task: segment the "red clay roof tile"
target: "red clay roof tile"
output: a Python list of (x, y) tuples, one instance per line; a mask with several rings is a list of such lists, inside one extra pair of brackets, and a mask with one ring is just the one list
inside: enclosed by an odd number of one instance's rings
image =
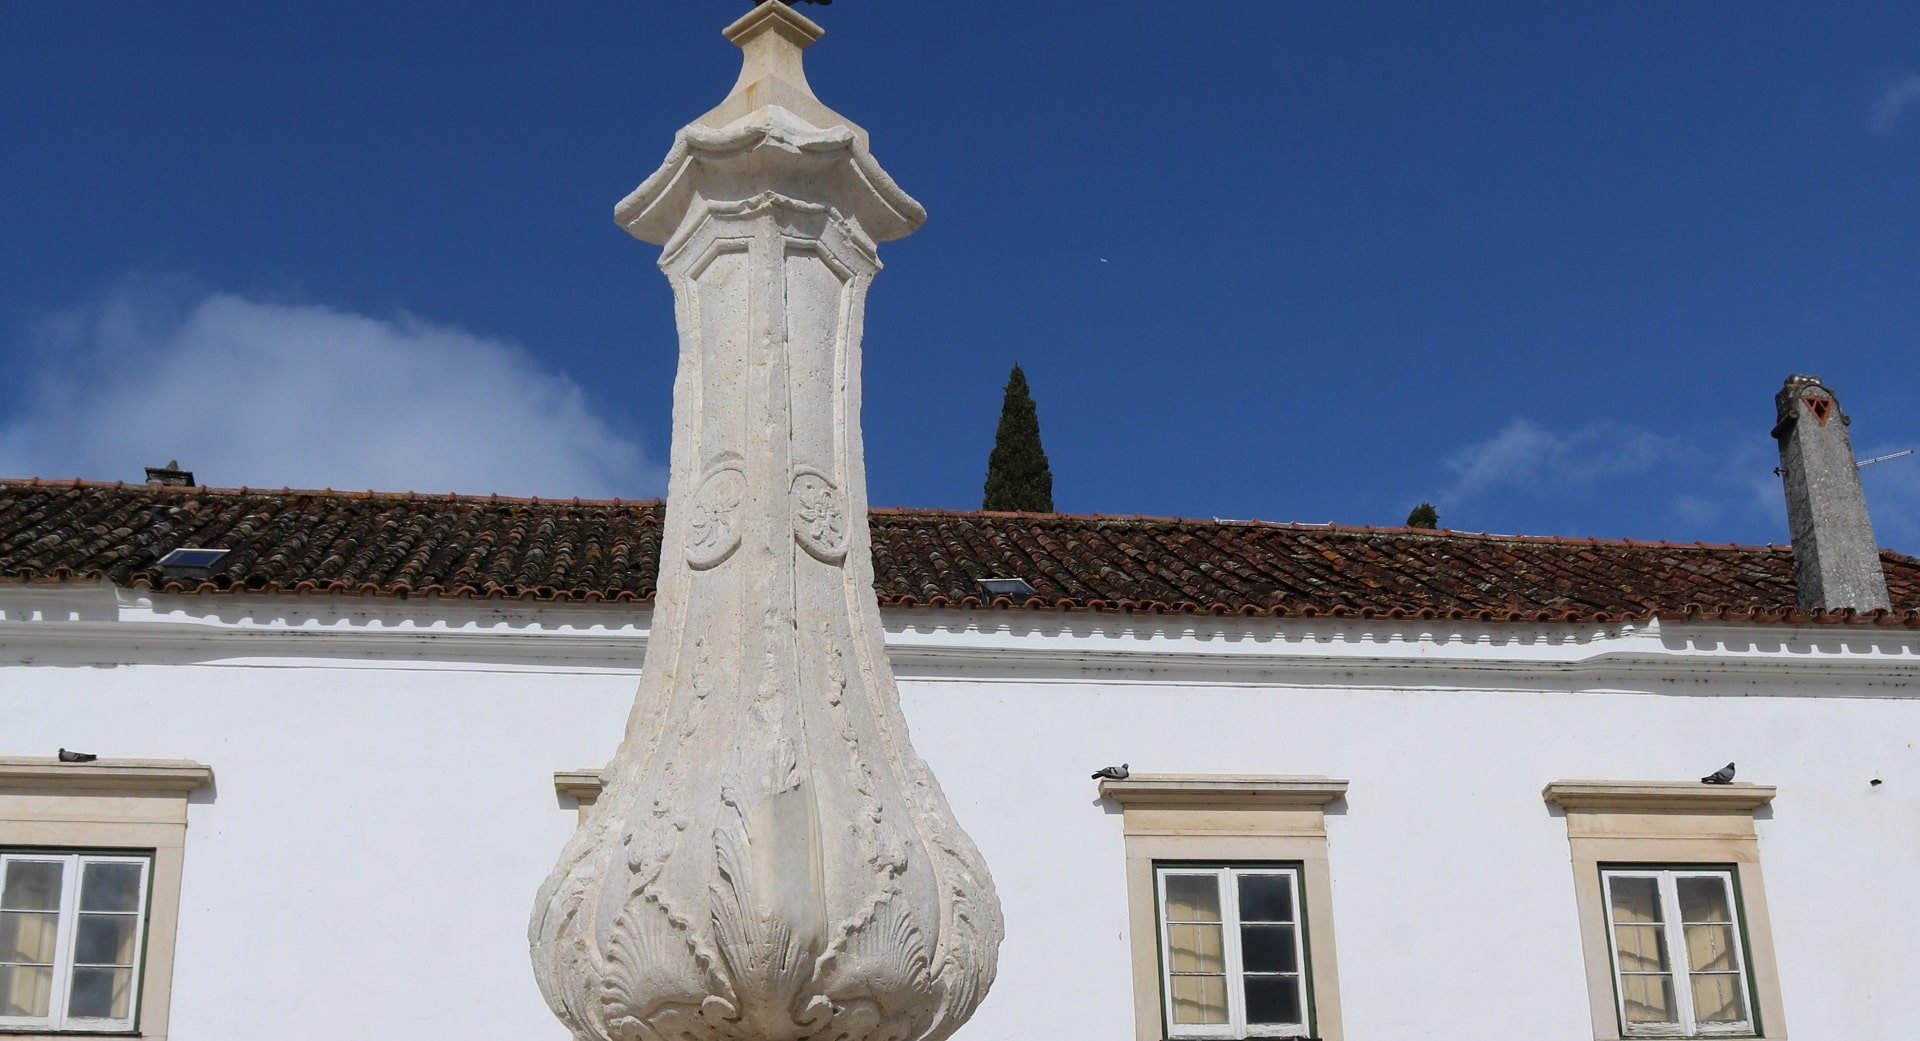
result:
[[(875, 508), (870, 515), (878, 600), (896, 606), (1163, 612), (1252, 616), (1609, 622), (1662, 616), (1764, 622), (1864, 622), (1920, 628), (1920, 560), (1882, 551), (1895, 611), (1863, 615), (1843, 611), (1804, 616), (1795, 609), (1791, 551), (1783, 547), (1661, 543), (1259, 522)], [(0, 481), (0, 578), (28, 582), (94, 579), (168, 592), (326, 592), (634, 603), (654, 596), (663, 511), (659, 501), (546, 500), (366, 492), (224, 490), (78, 482)], [(230, 549), (210, 579), (187, 581), (162, 577), (155, 561), (183, 544)], [(986, 597), (978, 578), (1022, 576), (1036, 589), (1032, 598)]]

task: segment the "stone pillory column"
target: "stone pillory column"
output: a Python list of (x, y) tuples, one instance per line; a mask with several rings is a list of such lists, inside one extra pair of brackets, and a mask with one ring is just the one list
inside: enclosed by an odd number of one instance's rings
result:
[(1848, 431), (1851, 420), (1840, 408), (1836, 395), (1814, 375), (1791, 375), (1776, 396), (1777, 423), (1772, 432), (1778, 441), (1788, 512), (1799, 608), (1806, 611), (1852, 608), (1861, 611), (1889, 608), (1890, 603), (1877, 542), (1871, 524)]
[(800, 56), (823, 30), (778, 0), (769, 0), (725, 30), (745, 54), (740, 80), (719, 107), (680, 131), (664, 165), (616, 208), (616, 221), (639, 239), (665, 246), (659, 264), (673, 285), (680, 342), (668, 504), (653, 625), (638, 696), (620, 750), (604, 772), (605, 790), (538, 895), (529, 931), (535, 974), (548, 1003), (579, 1041), (939, 1041), (974, 1011), (992, 982), (1003, 922), (987, 868), (908, 738), (874, 596), (858, 404), (864, 294), (879, 266), (874, 245), (916, 231), (925, 213), (871, 158), (865, 132), (814, 98)]

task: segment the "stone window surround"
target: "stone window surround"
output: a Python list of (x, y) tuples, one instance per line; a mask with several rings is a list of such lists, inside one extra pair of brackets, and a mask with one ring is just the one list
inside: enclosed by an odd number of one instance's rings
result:
[[(141, 991), (135, 1031), (114, 1036), (166, 1041), (175, 943), (177, 933), (189, 793), (214, 782), (212, 769), (199, 763), (177, 760), (106, 760), (74, 765), (48, 758), (0, 757), (0, 847), (152, 851), (151, 890)], [(53, 1040), (79, 1036), (72, 1032), (28, 1031), (5, 1031), (5, 1041)]]
[(1771, 802), (1777, 789), (1757, 784), (1710, 785), (1694, 782), (1563, 780), (1546, 785), (1542, 798), (1565, 813), (1572, 856), (1575, 895), (1595, 1041), (1622, 1041), (1601, 877), (1602, 865), (1732, 865), (1736, 871), (1752, 991), (1760, 1033), (1751, 1036), (1770, 1041), (1786, 1041), (1785, 1018), (1753, 813)]
[(1164, 1037), (1157, 901), (1153, 871), (1157, 862), (1294, 863), (1300, 865), (1315, 1036), (1322, 1041), (1343, 1041), (1333, 923), (1332, 895), (1324, 817), (1326, 806), (1344, 797), (1348, 782), (1329, 778), (1240, 775), (1133, 774), (1127, 780), (1102, 780), (1099, 793), (1122, 806), (1127, 894), (1137, 1041), (1161, 1041)]

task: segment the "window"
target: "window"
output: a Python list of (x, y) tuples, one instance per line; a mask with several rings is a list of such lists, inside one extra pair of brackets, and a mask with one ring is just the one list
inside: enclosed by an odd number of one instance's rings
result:
[(1628, 1036), (1705, 1036), (1718, 1034), (1751, 1035), (1752, 1024), (1749, 981), (1744, 962), (1734, 875), (1732, 870), (1646, 869), (1621, 867), (1602, 871), (1609, 911), (1609, 929), (1623, 1029)]
[(0, 1027), (98, 1031), (130, 1030), (134, 1027), (151, 863), (151, 856), (65, 853), (57, 851), (0, 851)]
[(1325, 822), (1327, 805), (1341, 801), (1347, 782), (1320, 777), (1137, 774), (1101, 782), (1100, 792), (1121, 807), (1137, 1041), (1201, 1038), (1343, 1038)]
[(1299, 918), (1299, 869), (1294, 866), (1200, 867), (1165, 866), (1158, 869), (1164, 1007), (1168, 1010), (1170, 1038), (1304, 1037), (1309, 1034), (1306, 956)]
[(1558, 781), (1542, 794), (1564, 811), (1572, 855), (1573, 887), (1596, 1041), (1653, 1037), (1782, 1039), (1786, 1037), (1780, 980), (1773, 950), (1754, 812), (1772, 801), (1774, 788), (1750, 784), (1704, 785), (1697, 782)]
[(189, 796), (212, 785), (212, 770), (195, 762), (111, 759), (75, 765), (42, 758), (0, 757), (0, 1039), (22, 1041), (90, 1034), (122, 1034), (163, 1041), (168, 1031), (173, 956), (184, 867)]

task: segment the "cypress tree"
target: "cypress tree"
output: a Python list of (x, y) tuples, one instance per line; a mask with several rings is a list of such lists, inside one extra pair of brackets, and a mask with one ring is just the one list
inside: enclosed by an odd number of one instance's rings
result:
[(1437, 529), (1438, 524), (1438, 516), (1436, 508), (1430, 503), (1423, 501), (1410, 512), (1405, 525), (1412, 528)]
[(1051, 471), (1042, 445), (1036, 408), (1024, 372), (1016, 363), (1005, 386), (1003, 405), (985, 479), (983, 510), (1053, 512)]

